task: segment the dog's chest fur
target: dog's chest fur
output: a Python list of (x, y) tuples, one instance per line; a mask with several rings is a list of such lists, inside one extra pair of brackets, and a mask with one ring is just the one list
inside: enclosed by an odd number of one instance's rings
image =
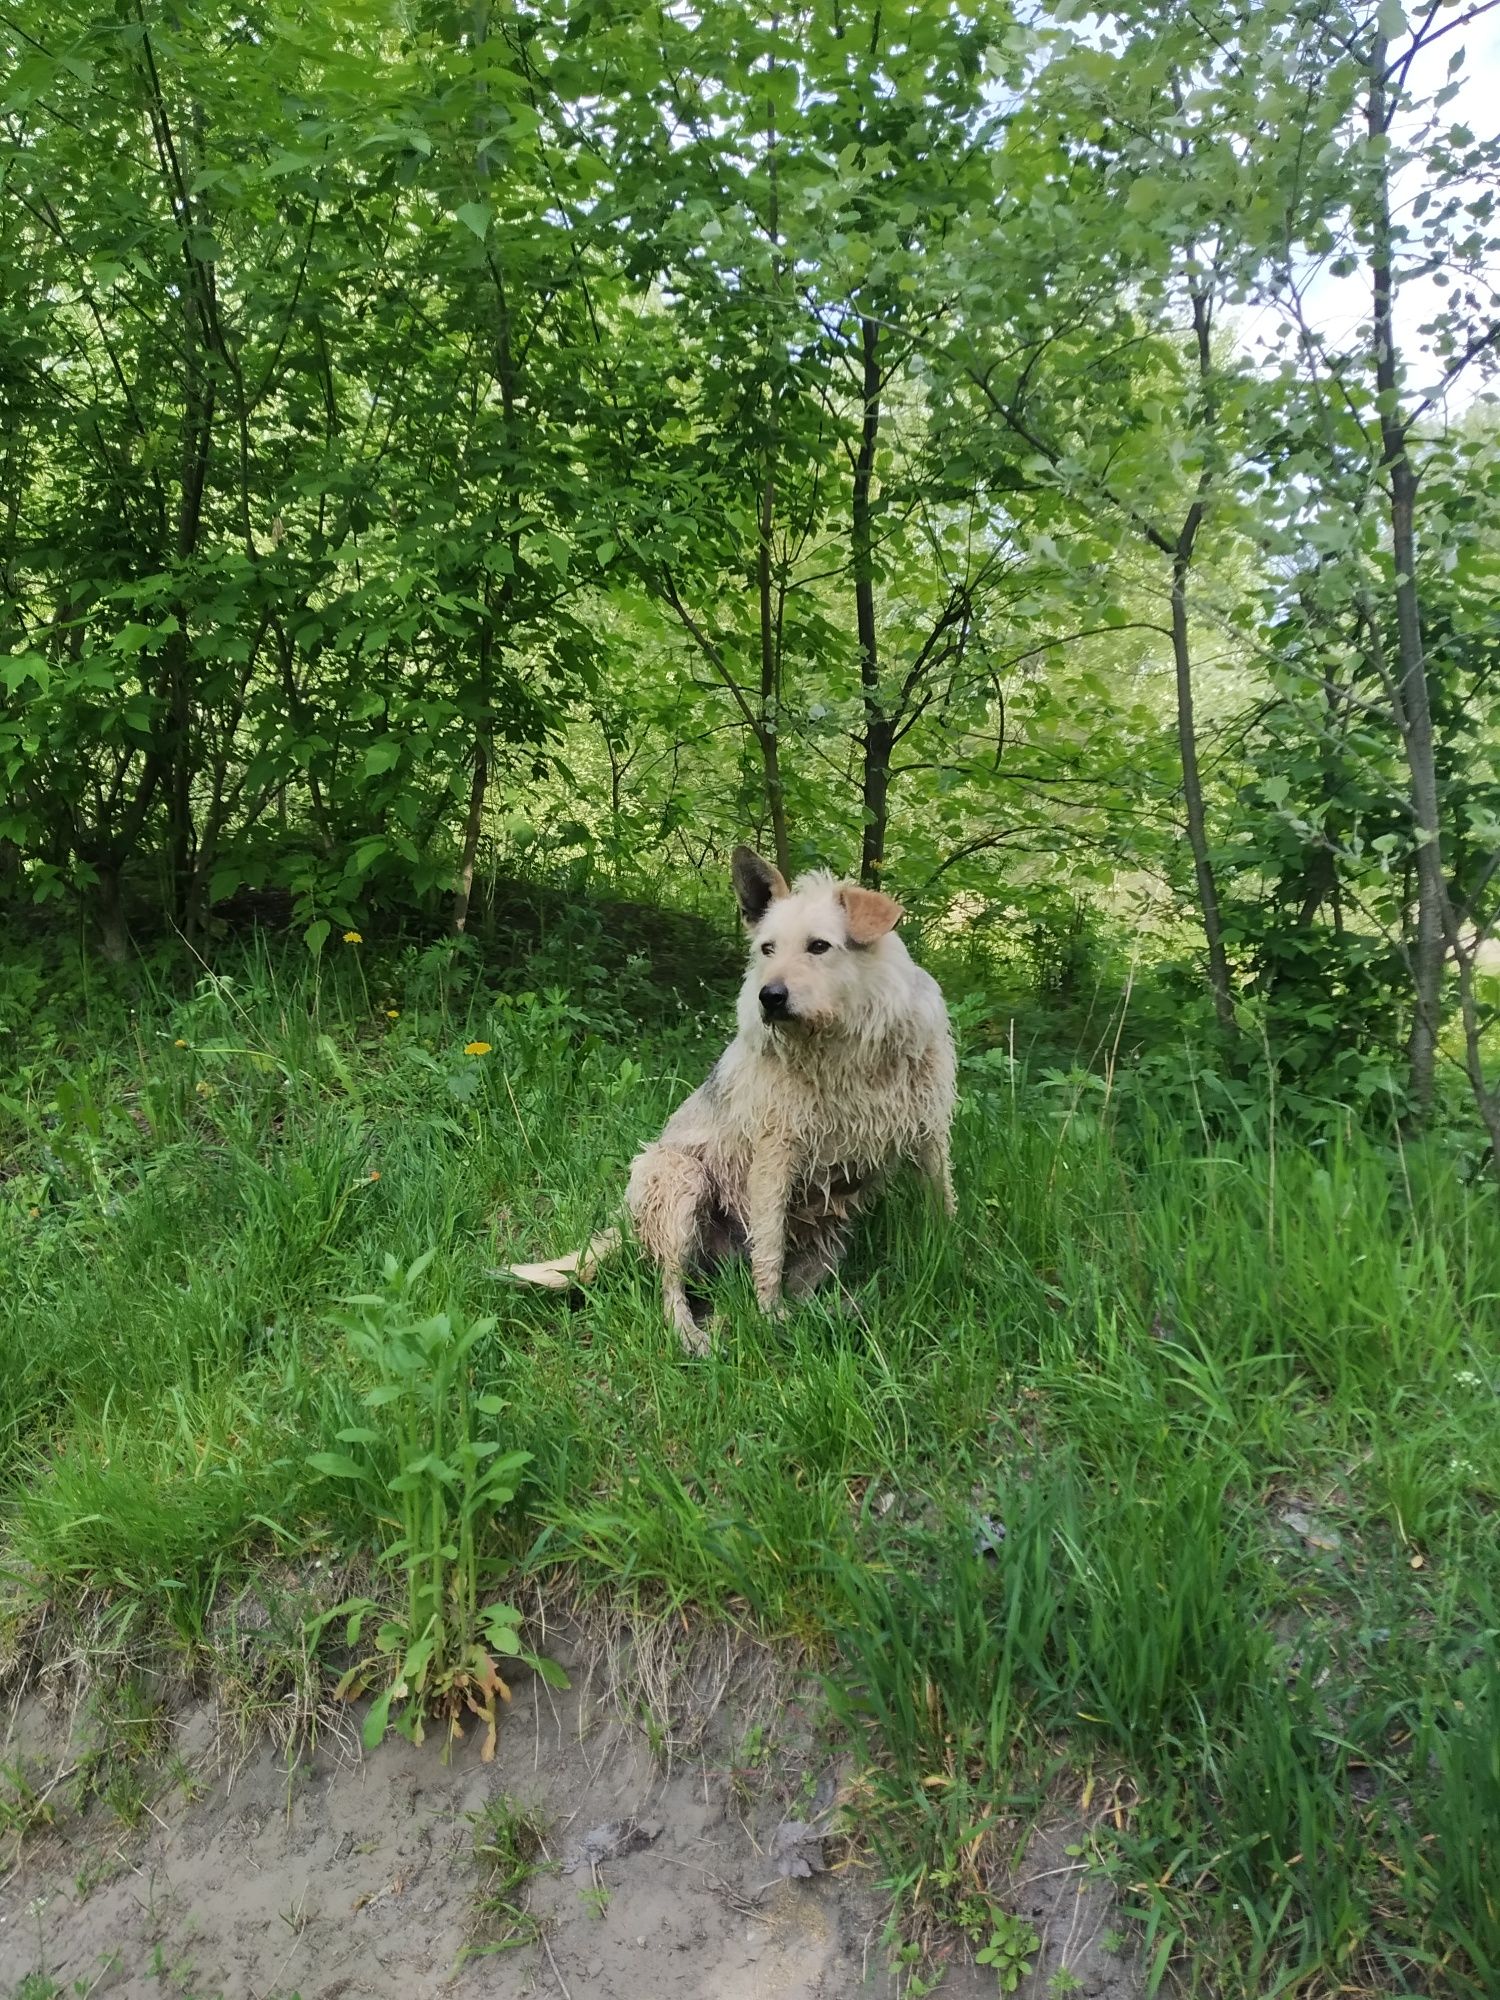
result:
[(851, 1206), (891, 1160), (915, 1146), (928, 1132), (944, 1129), (951, 1104), (951, 1066), (945, 1067), (939, 1047), (820, 1038), (806, 1046), (771, 1046), (741, 1037), (728, 1048), (698, 1091), (679, 1108), (663, 1136), (670, 1142), (690, 1144), (711, 1161), (722, 1189), (735, 1205), (754, 1152), (767, 1143), (789, 1145), (796, 1163), (798, 1193), (793, 1204)]

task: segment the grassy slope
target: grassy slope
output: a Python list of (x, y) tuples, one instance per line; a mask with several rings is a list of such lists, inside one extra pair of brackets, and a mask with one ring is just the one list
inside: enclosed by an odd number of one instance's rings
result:
[(1098, 1095), (971, 1058), (957, 1145), (961, 1224), (945, 1234), (909, 1189), (866, 1226), (852, 1270), (866, 1324), (831, 1318), (819, 1305), (767, 1327), (732, 1281), (714, 1355), (686, 1362), (662, 1333), (648, 1276), (626, 1255), (577, 1310), (494, 1283), (496, 1261), (568, 1247), (603, 1217), (631, 1150), (704, 1070), (727, 1020), (717, 946), (690, 934), (631, 956), (567, 927), (502, 979), (446, 952), (335, 948), (317, 980), (291, 950), (263, 944), (218, 955), (232, 982), (186, 990), (141, 974), (111, 988), (19, 958), (4, 989), (16, 1061), (0, 1141), (0, 1429), (10, 1554), (61, 1596), (105, 1588), (121, 1620), (202, 1646), (216, 1593), (277, 1550), (355, 1543), (370, 1528), (349, 1491), (306, 1464), (359, 1415), (357, 1367), (328, 1315), (338, 1297), (432, 1244), (431, 1299), (500, 1315), (474, 1372), (507, 1405), (498, 1434), (532, 1455), (505, 1544), (512, 1560), (793, 1638), (835, 1666), (836, 1707), (870, 1753), (869, 1830), (908, 1906), (968, 1917), (1039, 1796), (1083, 1802), (1158, 1966), (1170, 1952), (1229, 1991), (1493, 1991), (1500, 1980), (1500, 1544), (1493, 1514), (1500, 1483), (1500, 1217), (1492, 1193), (1350, 1135), (1313, 1146), (1218, 1140), (1139, 1096), (1101, 1119)]

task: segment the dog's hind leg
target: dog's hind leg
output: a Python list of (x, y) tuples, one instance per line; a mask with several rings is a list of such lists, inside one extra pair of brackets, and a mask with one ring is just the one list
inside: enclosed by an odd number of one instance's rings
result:
[(832, 1224), (819, 1229), (807, 1240), (798, 1242), (788, 1258), (783, 1291), (790, 1302), (804, 1301), (828, 1278), (834, 1275), (842, 1263), (848, 1243), (848, 1231), (840, 1225)]
[(914, 1153), (915, 1163), (931, 1184), (941, 1200), (945, 1214), (951, 1218), (956, 1214), (956, 1201), (951, 1172), (948, 1134), (944, 1132), (927, 1136), (918, 1145)]
[(685, 1282), (699, 1255), (703, 1229), (712, 1207), (714, 1189), (702, 1159), (682, 1148), (658, 1143), (645, 1147), (632, 1164), (626, 1198), (637, 1239), (661, 1270), (664, 1310), (668, 1323), (676, 1328), (688, 1352), (702, 1353), (708, 1350), (707, 1335), (694, 1318)]

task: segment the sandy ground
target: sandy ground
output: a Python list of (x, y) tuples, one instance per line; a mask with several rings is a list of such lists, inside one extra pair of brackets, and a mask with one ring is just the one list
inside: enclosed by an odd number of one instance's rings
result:
[[(159, 1768), (174, 1771), (139, 1830), (127, 1832), (101, 1808), (27, 1839), (18, 1858), (0, 1862), (0, 1998), (101, 1994), (116, 2000), (365, 2000), (556, 1995), (561, 2000), (837, 2000), (904, 1993), (879, 1944), (884, 1906), (868, 1873), (833, 1840), (817, 1852), (833, 1866), (806, 1879), (785, 1879), (776, 1868), (777, 1828), (833, 1797), (838, 1773), (797, 1759), (795, 1726), (756, 1737), (776, 1746), (774, 1779), (735, 1777), (738, 1737), (728, 1711), (715, 1716), (696, 1752), (664, 1766), (641, 1731), (592, 1698), (589, 1678), (562, 1695), (531, 1679), (517, 1686), (493, 1764), (482, 1764), (474, 1736), (444, 1765), (435, 1739), (418, 1749), (395, 1737), (371, 1755), (335, 1742), (292, 1764), (268, 1742), (227, 1770), (213, 1712), (193, 1705), (177, 1713)], [(1104, 1947), (1113, 1919), (1108, 1895), (1066, 1855), (1067, 1829), (1048, 1828), (1033, 1838), (1010, 1901), (1044, 1936), (1035, 1974), (1017, 1990), (1029, 2000), (1068, 1992), (1084, 2000), (1136, 2000), (1143, 1988), (1132, 1964)], [(522, 1801), (546, 1828), (544, 1866), (527, 1891), (544, 1940), (499, 1953), (479, 1951), (471, 1815), (500, 1793)], [(77, 1753), (35, 1699), (13, 1714), (0, 1764), (22, 1756), (40, 1783)], [(577, 1854), (582, 1837), (608, 1822), (643, 1823), (636, 1845), (597, 1864)], [(957, 2000), (997, 1993), (994, 1973), (959, 1963), (957, 1951), (939, 1990)], [(202, 1789), (182, 1785), (184, 1769), (198, 1773)]]

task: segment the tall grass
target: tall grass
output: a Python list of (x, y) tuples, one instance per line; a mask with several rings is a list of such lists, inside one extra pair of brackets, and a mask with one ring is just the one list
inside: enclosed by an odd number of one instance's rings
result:
[(503, 1449), (531, 1455), (485, 1556), (628, 1595), (638, 1610), (731, 1617), (812, 1648), (867, 1765), (868, 1830), (906, 1914), (957, 1918), (994, 1892), (1041, 1801), (1069, 1801), (1084, 1845), (1115, 1873), (1158, 1975), (1169, 1962), (1225, 1991), (1493, 1992), (1500, 1984), (1500, 1693), (1495, 1656), (1500, 1583), (1500, 1205), (1434, 1149), (1413, 1153), (1338, 1118), (1299, 1138), (1243, 1106), (1219, 1118), (1185, 1064), (1179, 1090), (1028, 1065), (970, 1046), (957, 1142), (960, 1223), (940, 1231), (914, 1190), (899, 1187), (863, 1231), (848, 1273), (858, 1315), (811, 1304), (777, 1326), (759, 1318), (742, 1278), (723, 1282), (714, 1352), (689, 1362), (661, 1327), (651, 1278), (627, 1252), (575, 1310), (497, 1281), (498, 1263), (578, 1245), (607, 1215), (631, 1150), (708, 1066), (727, 1014), (712, 986), (670, 1003), (661, 980), (606, 967), (568, 938), (497, 979), (444, 948), (382, 958), (357, 947), (318, 967), (262, 942), (188, 989), (164, 976), (26, 1003), (0, 1183), (0, 1420), (9, 1562), (40, 1591), (106, 1587), (201, 1647), (213, 1599), (280, 1549), (381, 1543), (358, 1482), (321, 1474), (369, 1388), (335, 1323), (338, 1300), (431, 1248), (422, 1311), (497, 1318), (470, 1356), (472, 1392)]

